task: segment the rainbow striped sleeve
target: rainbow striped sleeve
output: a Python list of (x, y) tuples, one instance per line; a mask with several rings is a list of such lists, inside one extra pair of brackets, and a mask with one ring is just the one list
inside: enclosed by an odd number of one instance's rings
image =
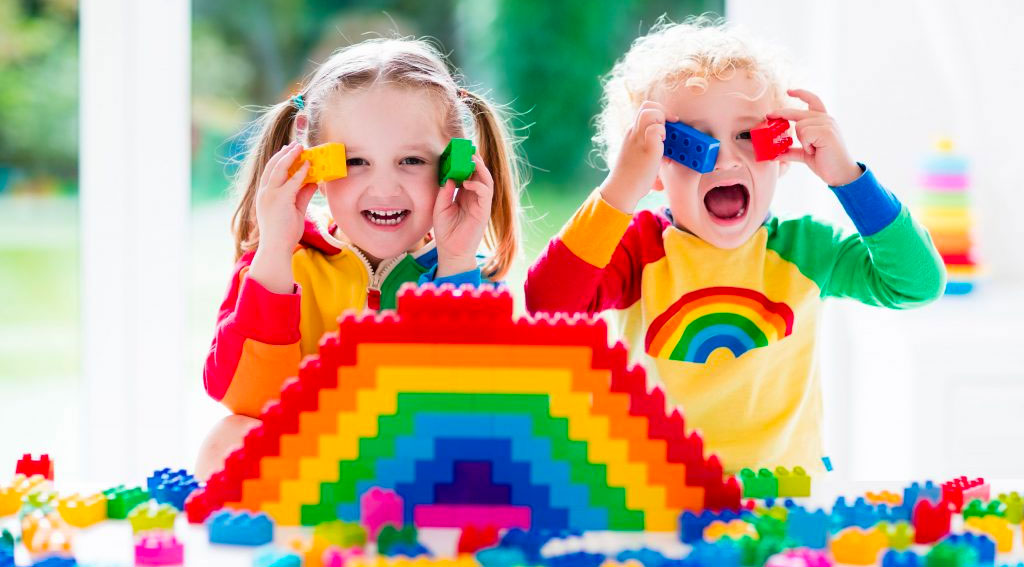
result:
[(619, 211), (601, 198), (596, 190), (583, 204), (529, 270), (525, 285), (526, 305), (531, 312), (577, 312), (596, 313), (607, 309), (628, 307), (639, 299), (642, 267), (664, 256), (661, 234), (669, 220), (648, 210), (631, 215)]
[(783, 222), (772, 220), (768, 247), (787, 260), (793, 262), (803, 274), (818, 285), (822, 297), (851, 298), (866, 304), (898, 309), (915, 307), (932, 301), (940, 296), (945, 286), (945, 269), (927, 231), (913, 219), (909, 211), (866, 170), (853, 191), (847, 186), (836, 191), (844, 207), (863, 232), (844, 236), (835, 228), (807, 217)]
[(300, 339), (300, 293), (297, 285), (293, 294), (274, 294), (246, 275), (253, 254), (249, 253), (239, 261), (227, 296), (221, 306), (216, 333), (204, 366), (204, 384), (209, 395), (237, 414), (258, 416), (265, 403), (278, 397), (282, 383), (295, 373), (301, 358)]

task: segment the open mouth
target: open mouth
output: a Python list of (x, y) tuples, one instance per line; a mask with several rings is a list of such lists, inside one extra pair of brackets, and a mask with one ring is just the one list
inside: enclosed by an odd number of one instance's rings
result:
[(706, 193), (704, 197), (704, 204), (713, 219), (724, 221), (732, 221), (742, 218), (747, 212), (750, 200), (750, 193), (746, 186), (739, 184), (716, 186)]
[(370, 209), (361, 211), (361, 214), (372, 224), (383, 226), (391, 226), (400, 224), (411, 211), (404, 209)]

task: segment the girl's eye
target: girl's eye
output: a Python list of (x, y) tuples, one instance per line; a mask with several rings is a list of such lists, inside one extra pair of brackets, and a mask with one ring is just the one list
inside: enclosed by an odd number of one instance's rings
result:
[(348, 158), (346, 161), (346, 165), (350, 167), (355, 166), (359, 166), (368, 165), (368, 163), (365, 159), (357, 157), (352, 158)]
[(406, 157), (401, 160), (400, 165), (421, 165), (427, 163), (424, 159), (417, 157)]

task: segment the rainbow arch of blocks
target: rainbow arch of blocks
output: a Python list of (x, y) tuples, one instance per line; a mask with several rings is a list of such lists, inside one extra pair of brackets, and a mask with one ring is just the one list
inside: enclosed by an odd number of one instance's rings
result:
[(360, 496), (375, 486), (395, 490), (403, 500), (405, 519), (423, 527), (460, 527), (472, 524), (527, 528), (674, 531), (681, 511), (739, 509), (741, 491), (735, 478), (725, 478), (717, 456), (704, 457), (701, 436), (687, 433), (679, 410), (667, 411), (664, 393), (659, 389), (648, 390), (643, 369), (627, 365), (627, 350), (621, 343), (608, 347), (606, 325), (599, 319), (559, 316), (513, 318), (512, 298), (505, 290), (426, 287), (403, 289), (396, 312), (341, 316), (338, 330), (321, 339), (319, 355), (304, 359), (297, 377), (286, 382), (279, 400), (265, 407), (261, 425), (248, 432), (242, 447), (229, 456), (224, 467), (185, 503), (190, 520), (199, 522), (219, 507), (266, 512), (281, 525), (312, 525), (336, 519), (357, 520)]

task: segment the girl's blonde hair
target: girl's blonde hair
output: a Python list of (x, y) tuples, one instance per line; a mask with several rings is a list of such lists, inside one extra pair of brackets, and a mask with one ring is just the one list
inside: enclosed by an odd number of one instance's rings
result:
[(786, 78), (786, 65), (779, 53), (748, 38), (740, 28), (727, 25), (724, 19), (703, 15), (689, 18), (681, 23), (674, 23), (661, 17), (646, 35), (635, 40), (627, 52), (603, 79), (602, 109), (596, 120), (596, 133), (593, 138), (598, 152), (607, 164), (612, 164), (617, 157), (624, 135), (633, 122), (638, 108), (644, 101), (654, 99), (662, 89), (670, 90), (682, 86), (703, 93), (711, 79), (727, 80), (740, 70), (746, 72), (761, 83), (762, 90), (753, 99), (768, 93), (781, 105), (788, 100), (785, 90)]
[(487, 99), (460, 86), (437, 49), (423, 40), (379, 38), (364, 41), (337, 51), (328, 58), (299, 89), (303, 101), (301, 111), (290, 97), (269, 108), (255, 123), (256, 135), (248, 139), (246, 156), (233, 183), (233, 191), (241, 197), (232, 221), (237, 257), (256, 248), (259, 237), (255, 213), (255, 198), (261, 174), (272, 155), (295, 137), (294, 125), (296, 116), (301, 113), (308, 117), (305, 145), (310, 146), (319, 144), (321, 114), (334, 93), (370, 87), (381, 83), (426, 91), (436, 99), (443, 110), (442, 123), (444, 131), (452, 137), (474, 137), (481, 157), (494, 179), (494, 192), (489, 223), (483, 239), (490, 255), (481, 271), (491, 280), (500, 280), (505, 276), (518, 251), (518, 209), (522, 167), (516, 149), (517, 140), (512, 134), (501, 111)]

